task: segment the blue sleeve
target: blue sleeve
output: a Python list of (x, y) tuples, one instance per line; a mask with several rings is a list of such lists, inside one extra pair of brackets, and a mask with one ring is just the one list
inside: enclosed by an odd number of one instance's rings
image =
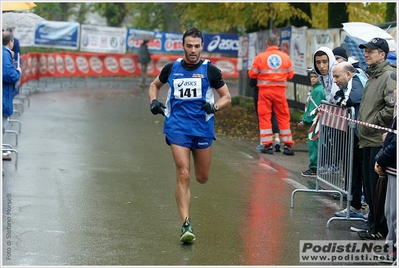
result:
[[(15, 52), (14, 55), (14, 61), (17, 61), (18, 59), (18, 53), (21, 56), (20, 46), (19, 44), (19, 40), (15, 38), (14, 39), (14, 46), (13, 51)], [(21, 57), (20, 58), (20, 65), (21, 63)]]
[(3, 60), (2, 69), (3, 67), (2, 73), (3, 83), (15, 84), (19, 79), (20, 77), (20, 72), (14, 68), (13, 60), (12, 59), (10, 54), (7, 54), (3, 53)]
[[(378, 158), (376, 160), (378, 164), (379, 165), (383, 167), (391, 166), (396, 163), (397, 156), (396, 143), (397, 134), (390, 132), (386, 136), (383, 148), (381, 149), (381, 153), (378, 154)], [(396, 118), (394, 118), (395, 122), (392, 127), (393, 129), (397, 129), (396, 124)]]
[(362, 84), (360, 80), (357, 76), (354, 76), (352, 82), (352, 88), (347, 101), (346, 106), (349, 107), (355, 106), (356, 104), (360, 104), (363, 94), (364, 89)]

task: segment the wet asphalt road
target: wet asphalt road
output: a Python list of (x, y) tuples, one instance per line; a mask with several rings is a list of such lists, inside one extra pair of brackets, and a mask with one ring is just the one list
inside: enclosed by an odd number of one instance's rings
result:
[[(174, 199), (175, 169), (170, 149), (165, 143), (162, 131), (163, 117), (150, 114), (147, 93), (139, 89), (135, 81), (117, 87), (95, 88), (55, 88), (59, 84), (38, 85), (39, 92), (30, 94), (30, 107), (25, 104), (24, 113), (13, 117), (21, 122), (21, 132), (15, 146), (15, 135), (7, 132), (3, 141), (12, 145), (18, 152), (18, 164), (15, 168), (15, 153), (12, 161), (3, 161), (2, 191), (3, 195), (3, 265), (20, 266), (123, 265), (127, 266), (144, 265), (310, 265), (299, 261), (299, 240), (357, 240), (357, 234), (349, 231), (352, 221), (334, 221), (328, 230), (325, 223), (340, 206), (330, 195), (299, 193), (295, 196), (295, 208), (290, 208), (291, 192), (297, 188), (314, 187), (314, 179), (300, 178), (300, 171), (307, 168), (307, 152), (298, 144), (295, 157), (280, 154), (262, 155), (255, 150), (257, 144), (231, 141), (221, 137), (214, 141), (210, 181), (202, 186), (193, 179), (190, 186), (192, 195), (191, 217), (197, 241), (190, 245), (180, 245), (180, 219)], [(165, 85), (159, 99), (164, 99), (167, 90)], [(15, 123), (8, 129), (19, 129)]]

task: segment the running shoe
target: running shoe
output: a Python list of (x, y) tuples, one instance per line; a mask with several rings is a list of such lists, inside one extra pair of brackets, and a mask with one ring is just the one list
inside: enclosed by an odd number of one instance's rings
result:
[(279, 143), (276, 143), (274, 147), (275, 148), (275, 152), (281, 152), (280, 145)]
[(195, 240), (195, 236), (193, 232), (193, 229), (190, 223), (188, 218), (187, 217), (181, 228), (182, 232), (180, 239), (180, 242), (185, 243), (189, 243)]
[[(361, 209), (358, 210), (351, 206), (350, 209), (350, 218), (364, 218), (364, 216)], [(341, 211), (336, 212), (333, 214), (337, 217), (346, 217), (347, 215), (347, 208), (346, 208)]]
[(380, 240), (385, 239), (385, 235), (384, 237), (380, 232), (377, 232), (375, 235), (373, 229), (369, 229), (371, 230), (363, 231), (358, 232), (358, 234), (361, 239), (368, 240)]
[(366, 221), (358, 225), (350, 227), (351, 231), (357, 232), (366, 231), (373, 229), (374, 225), (374, 224), (368, 221)]
[(256, 150), (260, 150), (259, 151), (263, 149), (264, 149), (265, 145), (263, 144), (261, 144), (257, 146), (256, 149)]
[(305, 171), (300, 172), (302, 173), (300, 174), (305, 177), (316, 177), (317, 173), (317, 171), (313, 169), (309, 169)]

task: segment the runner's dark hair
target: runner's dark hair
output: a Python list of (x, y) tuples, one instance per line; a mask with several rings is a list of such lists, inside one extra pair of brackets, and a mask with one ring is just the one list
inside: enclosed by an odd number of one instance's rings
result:
[(203, 38), (201, 30), (195, 27), (190, 29), (189, 29), (183, 34), (183, 38), (182, 40), (184, 45), (184, 43), (185, 37), (190, 36), (194, 37), (198, 37), (201, 38), (201, 43), (203, 43)]

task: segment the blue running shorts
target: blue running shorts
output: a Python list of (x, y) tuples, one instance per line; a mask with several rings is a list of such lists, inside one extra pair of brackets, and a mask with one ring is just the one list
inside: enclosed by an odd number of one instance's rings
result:
[(199, 149), (205, 149), (212, 145), (213, 139), (214, 138), (208, 138), (200, 137), (190, 136), (179, 134), (166, 134), (165, 140), (168, 145), (175, 144), (173, 145), (178, 145), (180, 146), (189, 148), (190, 150)]

